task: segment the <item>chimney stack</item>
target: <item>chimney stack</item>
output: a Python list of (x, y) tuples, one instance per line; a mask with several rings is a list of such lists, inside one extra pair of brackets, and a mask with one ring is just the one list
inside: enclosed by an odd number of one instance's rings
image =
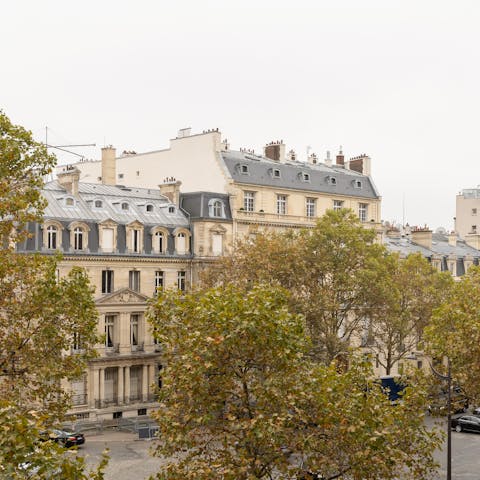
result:
[(60, 185), (65, 188), (66, 191), (74, 196), (78, 194), (78, 187), (80, 176), (80, 170), (73, 166), (68, 165), (62, 169), (62, 172), (57, 174), (57, 180)]
[(176, 179), (172, 177), (169, 177), (165, 179), (163, 184), (159, 185), (161, 195), (165, 196), (169, 199), (171, 203), (175, 204), (178, 207), (180, 203), (180, 191), (181, 181), (176, 181)]
[(285, 145), (282, 140), (273, 142), (271, 142), (264, 147), (264, 153), (265, 157), (280, 163), (285, 163)]
[(457, 234), (454, 232), (450, 232), (452, 233), (447, 234), (448, 244), (451, 246), (456, 247), (457, 243)]
[(432, 230), (425, 226), (426, 227), (413, 227), (411, 231), (411, 241), (426, 248), (431, 249), (432, 247)]
[(107, 185), (116, 185), (116, 149), (110, 145), (102, 148), (102, 184)]
[(330, 155), (330, 151), (327, 151), (326, 153), (326, 157), (324, 162), (326, 166), (331, 167), (332, 165), (332, 160)]
[(364, 175), (371, 175), (371, 161), (370, 157), (365, 154), (363, 154), (356, 157), (351, 158), (349, 162), (349, 169), (355, 171)]
[(341, 145), (339, 151), (339, 152), (336, 157), (336, 165), (340, 166), (344, 166), (344, 157)]

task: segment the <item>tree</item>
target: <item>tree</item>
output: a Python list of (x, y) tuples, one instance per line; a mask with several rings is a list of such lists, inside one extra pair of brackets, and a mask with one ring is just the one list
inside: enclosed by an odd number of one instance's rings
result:
[(312, 361), (308, 353), (311, 347), (303, 317), (289, 313), (287, 292), (279, 287), (252, 284), (249, 290), (230, 285), (182, 295), (177, 292), (163, 292), (151, 307), (149, 319), (162, 347), (164, 366), (159, 409), (155, 416), (159, 426), (159, 442), (155, 454), (165, 456), (166, 460), (156, 478), (169, 480), (198, 479), (246, 480), (251, 479), (294, 479), (310, 471), (328, 480), (369, 478), (374, 479), (426, 478), (435, 468), (432, 454), (439, 441), (439, 435), (423, 427), (423, 391), (408, 390), (401, 404), (393, 406), (379, 386), (371, 380), (371, 372), (366, 364), (352, 359), (350, 370), (340, 373), (333, 362), (329, 367)]
[(291, 291), (291, 310), (305, 316), (309, 332), (312, 337), (315, 357), (327, 364), (339, 355), (346, 354), (353, 337), (361, 332), (364, 326), (364, 319), (370, 315), (375, 305), (371, 295), (372, 285), (371, 269), (387, 255), (385, 248), (374, 242), (376, 235), (373, 229), (364, 228), (352, 211), (344, 209), (338, 211), (329, 210), (318, 221), (314, 229), (302, 230), (298, 233), (274, 234), (258, 234), (254, 242), (246, 241), (238, 246), (232, 256), (226, 258), (205, 274), (204, 281), (206, 285), (234, 283), (248, 289), (250, 284), (256, 282), (277, 283)]
[[(64, 384), (82, 374), (87, 362), (95, 353), (97, 315), (88, 278), (84, 270), (74, 268), (66, 278), (57, 279), (57, 258), (38, 255), (24, 255), (15, 253), (15, 243), (28, 237), (26, 222), (42, 221), (42, 212), (45, 205), (41, 192), (43, 176), (50, 172), (56, 160), (47, 151), (45, 146), (34, 141), (31, 133), (19, 126), (13, 125), (4, 113), (0, 112), (0, 428), (3, 432), (0, 444), (0, 470), (3, 478), (51, 478), (55, 475), (66, 479), (103, 478), (104, 461), (92, 474), (86, 473), (83, 460), (60, 454), (62, 450), (51, 442), (39, 443), (38, 434), (40, 429), (45, 429), (62, 420), (70, 402)], [(73, 343), (80, 347), (75, 354), (69, 354)]]
[(368, 321), (366, 336), (364, 344), (376, 357), (378, 362), (385, 370), (386, 374), (390, 376), (393, 366), (418, 349), (417, 345), (421, 342), (424, 329), (429, 323), (433, 310), (438, 307), (446, 295), (453, 281), (451, 276), (446, 273), (440, 273), (420, 254), (413, 254), (404, 259), (400, 259), (395, 253), (382, 258), (382, 260), (372, 271), (372, 275), (376, 278), (370, 282), (372, 301), (377, 304), (376, 308), (372, 308)]
[[(469, 399), (477, 404), (480, 400), (480, 386), (478, 380), (480, 373), (480, 267), (471, 267), (466, 274), (459, 281), (454, 283), (452, 288), (439, 308), (434, 311), (430, 324), (425, 330), (425, 348), (433, 358), (441, 362), (446, 356), (450, 360), (453, 383), (462, 387)], [(435, 368), (441, 369), (441, 364)]]

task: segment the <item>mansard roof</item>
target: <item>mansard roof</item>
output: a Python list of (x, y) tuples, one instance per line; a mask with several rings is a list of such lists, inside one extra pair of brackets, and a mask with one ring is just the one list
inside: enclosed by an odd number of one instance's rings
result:
[[(55, 179), (44, 186), (42, 193), (48, 203), (43, 216), (48, 219), (92, 221), (90, 222), (97, 223), (109, 218), (116, 223), (125, 225), (137, 221), (145, 225), (161, 225), (174, 227), (183, 226), (188, 227), (189, 223), (187, 216), (180, 209), (176, 208), (170, 213), (168, 207), (173, 205), (165, 196), (161, 195), (159, 190), (133, 187), (115, 186), (97, 184), (79, 183), (79, 193), (74, 196), (68, 193)], [(68, 207), (65, 201), (66, 197), (74, 199), (74, 205)], [(153, 205), (153, 211), (147, 212), (146, 205)], [(95, 201), (101, 201), (102, 207), (95, 207)], [(122, 210), (122, 203), (128, 204), (128, 209)]]
[[(380, 196), (371, 178), (358, 172), (334, 165), (330, 167), (322, 163), (313, 164), (296, 161), (277, 162), (263, 156), (258, 156), (251, 153), (227, 150), (220, 153), (221, 159), (226, 169), (226, 173), (236, 182), (248, 185), (255, 185), (307, 191), (312, 192), (325, 193), (329, 195), (352, 196), (370, 199), (378, 199)], [(247, 172), (242, 172), (242, 166), (246, 166)], [(303, 173), (307, 174), (308, 180), (305, 180)], [(275, 177), (274, 170), (278, 171)], [(361, 186), (358, 188), (358, 180)], [(332, 177), (336, 180), (331, 182)]]

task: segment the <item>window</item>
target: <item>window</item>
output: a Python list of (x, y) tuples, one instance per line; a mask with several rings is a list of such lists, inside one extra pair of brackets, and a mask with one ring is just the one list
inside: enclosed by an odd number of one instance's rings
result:
[(176, 241), (176, 250), (178, 254), (184, 254), (187, 252), (186, 241), (186, 234), (181, 232), (177, 234)]
[(337, 211), (343, 208), (343, 206), (344, 202), (340, 200), (334, 200), (333, 203), (333, 210), (336, 211)]
[(154, 251), (158, 252), (159, 253), (163, 253), (166, 249), (166, 245), (165, 236), (163, 232), (157, 231), (154, 235), (154, 243), (153, 247)]
[(132, 252), (137, 253), (141, 252), (140, 251), (140, 230), (135, 229), (131, 231), (131, 240), (132, 244), (131, 246)]
[(255, 193), (250, 191), (245, 191), (244, 194), (244, 210), (248, 212), (253, 212), (254, 210), (254, 199)]
[(102, 294), (111, 293), (113, 292), (114, 285), (113, 280), (114, 282), (114, 271), (112, 270), (103, 270), (102, 273)]
[(275, 178), (279, 178), (281, 177), (281, 173), (280, 170), (276, 169), (274, 169), (273, 172), (273, 177)]
[(82, 348), (81, 336), (76, 332), (74, 332), (73, 337), (72, 347), (73, 351), (80, 351)]
[(308, 182), (310, 181), (310, 177), (309, 173), (303, 173), (303, 177), (302, 177), (304, 182)]
[(130, 271), (129, 272), (129, 288), (134, 291), (139, 292), (140, 290), (140, 271), (134, 270)]
[(306, 216), (309, 217), (315, 217), (316, 215), (316, 199), (314, 198), (306, 198)]
[(175, 207), (173, 206), (169, 206), (168, 211), (170, 213), (175, 213)]
[(359, 180), (355, 180), (354, 184), (355, 188), (362, 188), (362, 182)]
[(477, 215), (477, 208), (472, 208), (471, 213), (473, 215)]
[(82, 228), (78, 227), (77, 226), (74, 230), (73, 234), (74, 238), (74, 250), (83, 250), (84, 248), (84, 232)]
[(223, 218), (225, 217), (224, 210), (224, 205), (222, 201), (217, 199), (214, 199), (209, 201), (209, 215), (210, 217)]
[(113, 348), (114, 346), (114, 332), (115, 316), (113, 315), (106, 315), (105, 318), (105, 346), (108, 348)]
[(471, 233), (477, 234), (475, 233), (477, 233), (477, 227), (476, 225), (472, 225), (471, 229)]
[(223, 251), (223, 235), (216, 233), (215, 232), (212, 236), (212, 249), (213, 255), (222, 255)]
[(112, 228), (103, 228), (102, 231), (102, 250), (105, 252), (113, 252), (114, 248), (114, 229)]
[(331, 185), (336, 185), (337, 183), (337, 181), (335, 177), (329, 176), (327, 178), (327, 183)]
[(130, 318), (130, 341), (131, 345), (136, 346), (138, 346), (139, 323), (139, 315), (137, 314), (132, 314)]
[(94, 203), (95, 208), (102, 208), (103, 204), (104, 203), (100, 200), (96, 200)]
[(364, 222), (367, 221), (368, 208), (368, 204), (364, 203), (359, 203), (358, 215), (360, 220), (360, 221)]
[(118, 177), (119, 179), (123, 179), (124, 178), (124, 174), (120, 173), (119, 172)]
[(129, 209), (129, 204), (125, 202), (124, 201), (121, 205), (121, 210), (124, 211), (128, 211)]
[(57, 227), (50, 225), (47, 229), (47, 248), (50, 249), (57, 249), (57, 238), (58, 232)]
[(277, 214), (281, 215), (285, 215), (287, 211), (287, 196), (285, 195), (277, 195)]
[(155, 280), (154, 278), (155, 286), (154, 284), (155, 289), (154, 290), (155, 294), (156, 294), (163, 289), (164, 285), (164, 272), (162, 271), (156, 271), (155, 274)]
[(74, 199), (70, 197), (67, 197), (65, 200), (65, 205), (69, 207), (75, 205)]
[(178, 290), (183, 291), (187, 290), (186, 289), (186, 272), (184, 271), (179, 271), (177, 274), (177, 286)]
[(146, 207), (146, 212), (150, 213), (154, 211), (154, 206), (151, 204), (147, 204)]
[(241, 173), (244, 174), (248, 174), (249, 172), (248, 165), (241, 165)]

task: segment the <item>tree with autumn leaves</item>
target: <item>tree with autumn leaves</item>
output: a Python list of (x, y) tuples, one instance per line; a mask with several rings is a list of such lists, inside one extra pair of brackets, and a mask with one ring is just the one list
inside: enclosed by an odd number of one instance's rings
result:
[[(42, 212), (45, 204), (40, 192), (44, 175), (50, 172), (55, 163), (55, 158), (47, 152), (46, 147), (33, 139), (32, 134), (20, 126), (12, 124), (8, 117), (0, 111), (0, 428), (2, 432), (0, 443), (0, 477), (5, 478), (49, 478), (53, 475), (66, 479), (101, 479), (105, 460), (95, 472), (88, 473), (83, 458), (64, 454), (63, 449), (51, 442), (39, 443), (39, 432), (61, 422), (70, 404), (70, 397), (63, 387), (64, 383), (77, 378), (83, 374), (87, 361), (95, 355), (94, 346), (98, 339), (96, 333), (97, 314), (88, 277), (83, 269), (75, 268), (64, 278), (57, 279), (57, 257), (49, 256), (16, 254), (14, 244), (28, 238), (27, 222), (42, 221)], [(69, 353), (74, 342), (82, 347), (73, 356)]]

